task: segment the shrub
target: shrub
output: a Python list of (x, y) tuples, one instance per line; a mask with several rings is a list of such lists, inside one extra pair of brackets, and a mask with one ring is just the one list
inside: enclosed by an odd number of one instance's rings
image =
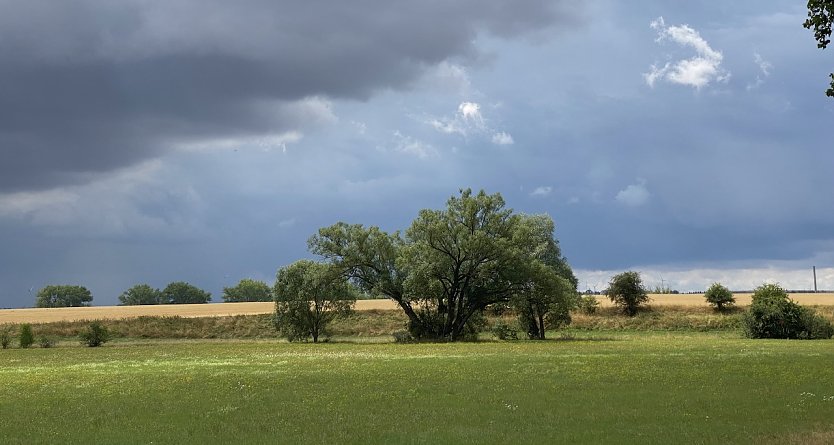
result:
[(727, 288), (719, 283), (716, 282), (711, 285), (704, 294), (706, 301), (717, 311), (722, 311), (734, 305), (735, 299), (731, 291)]
[(744, 334), (750, 338), (810, 339), (830, 338), (834, 333), (834, 326), (824, 318), (814, 313), (812, 309), (803, 307), (788, 298), (787, 291), (775, 284), (765, 284), (756, 288), (753, 295), (751, 307), (743, 318)]
[(20, 326), (19, 337), (19, 344), (21, 348), (27, 348), (31, 346), (35, 341), (34, 336), (31, 325), (25, 323)]
[(8, 327), (4, 327), (0, 332), (0, 346), (2, 349), (6, 349), (10, 346), (12, 339), (11, 329)]
[(491, 330), (493, 335), (500, 340), (518, 340), (518, 331), (510, 325), (499, 319), (495, 324)]
[(412, 336), (408, 330), (404, 330), (393, 331), (392, 335), (395, 343), (412, 343), (416, 341)]
[(104, 325), (97, 321), (93, 321), (84, 331), (82, 331), (79, 337), (82, 343), (90, 347), (98, 347), (110, 340), (110, 334)]
[(55, 343), (54, 340), (44, 335), (42, 335), (38, 337), (38, 342), (41, 348), (48, 348), (53, 347)]
[(592, 295), (585, 295), (580, 298), (578, 304), (578, 309), (583, 313), (588, 315), (592, 315), (596, 313), (599, 306), (598, 300)]
[(638, 272), (632, 271), (628, 271), (614, 276), (609, 283), (606, 293), (609, 298), (615, 305), (619, 306), (624, 313), (629, 316), (636, 315), (641, 305), (650, 301)]

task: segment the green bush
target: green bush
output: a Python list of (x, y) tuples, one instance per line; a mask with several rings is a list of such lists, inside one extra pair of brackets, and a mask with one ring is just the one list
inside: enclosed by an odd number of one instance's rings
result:
[(720, 312), (734, 305), (735, 299), (731, 291), (727, 288), (719, 283), (716, 282), (711, 285), (704, 294), (706, 300), (715, 310)]
[(412, 343), (416, 341), (412, 336), (408, 330), (404, 330), (393, 331), (392, 335), (395, 343)]
[(38, 337), (38, 342), (41, 348), (51, 348), (55, 344), (54, 340), (44, 335), (42, 335)]
[(599, 306), (599, 302), (594, 295), (585, 295), (579, 298), (578, 305), (578, 309), (583, 313), (588, 315), (592, 315), (596, 313)]
[(35, 341), (34, 336), (31, 325), (25, 323), (20, 326), (19, 337), (19, 344), (21, 348), (27, 348), (31, 346)]
[(81, 333), (79, 337), (82, 343), (90, 347), (98, 347), (110, 340), (109, 332), (104, 325), (97, 321), (94, 321)]
[(743, 318), (744, 334), (750, 338), (808, 339), (830, 338), (834, 333), (834, 327), (824, 318), (814, 313), (812, 309), (803, 307), (788, 298), (787, 291), (775, 284), (764, 284), (756, 289), (753, 295), (751, 307)]
[(500, 340), (518, 340), (518, 331), (510, 325), (499, 319), (495, 324), (491, 330), (493, 335)]
[(12, 339), (11, 328), (5, 326), (0, 332), (0, 345), (2, 349), (6, 349), (10, 346)]

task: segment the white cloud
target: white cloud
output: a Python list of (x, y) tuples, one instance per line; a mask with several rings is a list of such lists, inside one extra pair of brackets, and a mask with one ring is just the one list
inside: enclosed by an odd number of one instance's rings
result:
[(492, 143), (498, 145), (510, 145), (514, 144), (514, 140), (512, 136), (507, 132), (501, 131), (493, 134), (492, 139)]
[(661, 68), (656, 64), (652, 64), (649, 72), (643, 74), (646, 83), (651, 87), (659, 80), (664, 80), (671, 83), (689, 86), (699, 89), (713, 82), (726, 82), (731, 74), (721, 68), (723, 57), (721, 52), (713, 49), (700, 35), (697, 31), (687, 25), (675, 26), (671, 25), (667, 26), (663, 18), (659, 18), (651, 22), (650, 27), (658, 32), (657, 43), (668, 39), (681, 46), (692, 49), (696, 52), (695, 56), (689, 58), (665, 63)]
[(765, 82), (765, 78), (769, 77), (770, 73), (774, 66), (768, 61), (763, 58), (758, 52), (754, 52), (754, 63), (759, 67), (759, 72), (756, 76), (755, 80), (747, 85), (747, 90), (749, 91), (755, 89), (759, 87)]
[(449, 134), (458, 134), (467, 138), (471, 136), (484, 136), (489, 135), (491, 142), (497, 145), (510, 145), (514, 144), (514, 140), (511, 134), (505, 131), (498, 130), (491, 127), (482, 112), (482, 108), (480, 104), (476, 102), (463, 101), (459, 104), (455, 115), (451, 118), (446, 117), (442, 118), (433, 117), (425, 121), (436, 130), (442, 133)]
[(393, 150), (397, 152), (412, 155), (422, 159), (439, 156), (438, 152), (432, 145), (409, 136), (405, 135), (398, 131), (394, 131), (393, 135), (394, 139), (393, 144)]
[(542, 197), (547, 196), (551, 194), (553, 190), (551, 186), (540, 186), (533, 190), (534, 191), (529, 194), (532, 196), (538, 196)]
[(624, 189), (618, 192), (615, 199), (622, 204), (631, 207), (641, 206), (647, 203), (650, 196), (650, 194), (646, 187), (646, 182), (643, 178), (638, 178), (638, 182), (628, 186)]

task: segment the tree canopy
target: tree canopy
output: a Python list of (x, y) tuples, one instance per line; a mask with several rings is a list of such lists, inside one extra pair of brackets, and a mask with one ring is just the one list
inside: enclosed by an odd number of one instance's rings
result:
[(222, 299), (226, 302), (264, 302), (273, 300), (272, 290), (265, 282), (247, 278), (243, 278), (236, 286), (230, 287), (224, 287)]
[[(832, 33), (832, 24), (834, 24), (834, 0), (809, 0), (807, 4), (808, 12), (808, 17), (802, 25), (808, 29), (813, 29), (818, 48), (825, 49), (830, 42), (830, 38)], [(826, 95), (830, 97), (834, 97), (834, 73), (830, 73), (831, 81), (830, 87), (826, 90)]]
[(319, 341), (320, 337), (327, 335), (327, 325), (335, 318), (349, 313), (356, 299), (356, 293), (341, 273), (330, 265), (307, 260), (300, 260), (278, 271), (274, 291), (276, 307), (275, 323), (279, 331), (290, 341), (313, 339), (314, 343)]
[(90, 291), (86, 287), (75, 285), (48, 285), (38, 291), (36, 298), (36, 307), (43, 308), (66, 307), (89, 306), (93, 299)]
[(641, 305), (649, 301), (649, 299), (639, 273), (635, 271), (628, 271), (616, 275), (612, 277), (606, 294), (612, 302), (620, 307), (626, 315), (631, 316), (636, 315)]
[(211, 294), (186, 282), (171, 282), (162, 292), (162, 300), (163, 304), (187, 304), (208, 303), (211, 299)]
[(153, 288), (147, 284), (139, 284), (133, 286), (122, 293), (118, 298), (121, 305), (150, 305), (161, 304), (163, 299), (162, 292), (158, 289)]
[(506, 207), (500, 194), (489, 195), (482, 191), (475, 195), (468, 189), (450, 198), (444, 210), (422, 209), (403, 237), (399, 232), (387, 233), (378, 228), (340, 223), (322, 229), (308, 241), (311, 251), (327, 259), (346, 277), (352, 280), (365, 292), (391, 298), (402, 308), (409, 320), (409, 330), (414, 337), (454, 341), (462, 338), (472, 320), (491, 304), (510, 302), (513, 297), (530, 291), (532, 282), (536, 282), (541, 292), (558, 292), (555, 280), (536, 280), (545, 265), (571, 283), (576, 281), (553, 236), (554, 225), (548, 215), (531, 216), (516, 214)]

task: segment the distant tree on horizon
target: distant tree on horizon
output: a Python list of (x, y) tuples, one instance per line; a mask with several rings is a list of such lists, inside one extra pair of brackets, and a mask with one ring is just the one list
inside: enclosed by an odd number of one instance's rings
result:
[(171, 282), (162, 292), (162, 304), (195, 304), (208, 303), (211, 299), (211, 294), (201, 289), (186, 282)]
[(273, 301), (272, 289), (265, 282), (248, 278), (243, 278), (236, 286), (230, 287), (224, 287), (222, 299), (226, 302), (264, 302)]
[(76, 307), (90, 306), (93, 299), (91, 293), (86, 287), (75, 285), (48, 285), (38, 291), (35, 304), (39, 308)]

